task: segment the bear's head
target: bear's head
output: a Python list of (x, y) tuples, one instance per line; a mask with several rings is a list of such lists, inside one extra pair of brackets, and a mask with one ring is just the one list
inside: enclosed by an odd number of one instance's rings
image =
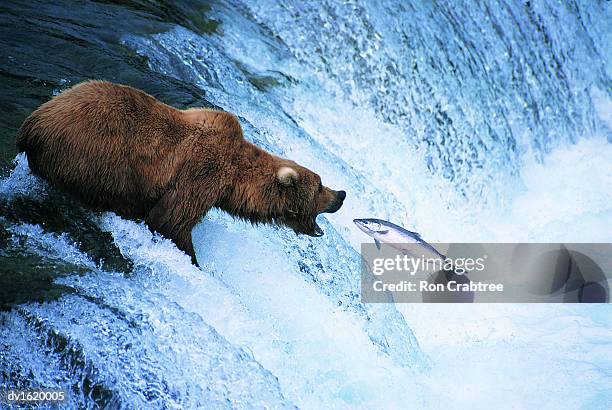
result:
[(297, 233), (318, 237), (324, 235), (322, 230), (315, 220), (320, 213), (333, 213), (339, 210), (346, 196), (346, 191), (336, 191), (322, 185), (320, 176), (308, 169), (288, 161), (287, 163), (280, 165), (276, 171), (274, 178), (275, 189), (271, 189), (271, 196), (274, 202), (271, 207), (274, 221), (292, 229)]
[(214, 206), (220, 208), (233, 215), (249, 221), (254, 224), (265, 223), (277, 224), (291, 228), (297, 233), (318, 237), (324, 233), (315, 220), (320, 213), (334, 213), (340, 209), (346, 196), (346, 192), (333, 190), (322, 185), (320, 176), (310, 170), (291, 161), (271, 155), (256, 147), (251, 146), (253, 152), (239, 156), (245, 160), (239, 167), (232, 163), (233, 178), (227, 180), (229, 183), (227, 193), (220, 195)]

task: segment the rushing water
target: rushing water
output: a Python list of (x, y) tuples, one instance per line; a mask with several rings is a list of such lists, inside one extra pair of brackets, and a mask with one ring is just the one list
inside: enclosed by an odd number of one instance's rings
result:
[[(429, 408), (610, 408), (612, 404), (612, 312), (608, 306), (502, 306), (366, 305), (359, 303), (359, 244), (366, 239), (351, 223), (354, 217), (380, 217), (421, 232), (431, 241), (612, 241), (612, 5), (606, 1), (562, 2), (551, 1), (419, 2), (358, 1), (342, 2), (142, 2), (136, 1), (64, 2), (16, 2), (0, 5), (0, 148), (0, 387), (60, 386), (71, 391), (68, 406), (88, 408), (362, 407)], [(274, 153), (288, 157), (320, 173), (328, 186), (349, 192), (342, 211), (319, 219), (326, 233), (322, 238), (298, 237), (282, 228), (250, 226), (215, 210), (193, 232), (200, 270), (170, 242), (150, 233), (142, 222), (126, 221), (113, 214), (93, 214), (30, 173), (25, 157), (15, 155), (14, 140), (17, 127), (33, 109), (62, 90), (89, 77), (132, 84), (177, 107), (214, 106), (238, 114), (248, 139)]]

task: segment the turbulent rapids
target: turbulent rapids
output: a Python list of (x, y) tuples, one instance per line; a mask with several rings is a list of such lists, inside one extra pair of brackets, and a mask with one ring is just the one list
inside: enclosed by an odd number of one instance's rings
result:
[[(612, 75), (610, 30), (612, 7), (609, 2), (505, 1), (464, 2), (326, 1), (316, 3), (291, 1), (166, 2), (150, 1), (58, 2), (16, 1), (0, 6), (0, 102), (2, 106), (0, 178), (0, 386), (13, 388), (60, 387), (69, 391), (68, 408), (440, 408), (536, 408), (607, 408), (612, 399), (610, 305), (466, 306), (366, 304), (360, 302), (360, 245), (365, 236), (352, 224), (355, 218), (376, 217), (425, 234), (429, 241), (495, 241), (612, 242)], [(237, 114), (248, 140), (274, 154), (292, 159), (319, 173), (328, 186), (345, 188), (348, 196), (340, 212), (317, 217), (326, 236), (313, 239), (276, 226), (252, 226), (215, 209), (191, 232), (200, 269), (170, 241), (150, 232), (142, 221), (125, 220), (112, 213), (94, 213), (32, 174), (13, 145), (19, 125), (36, 107), (76, 83), (92, 78), (130, 84), (177, 108), (215, 107)]]

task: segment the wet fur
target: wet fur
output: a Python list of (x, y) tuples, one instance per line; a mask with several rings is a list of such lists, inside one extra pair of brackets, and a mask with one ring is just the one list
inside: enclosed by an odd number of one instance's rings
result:
[[(211, 207), (218, 207), (233, 215), (255, 223), (278, 223), (291, 227), (297, 232), (312, 234), (316, 215), (342, 205), (337, 192), (321, 186), (319, 176), (306, 168), (268, 153), (245, 140), (238, 119), (230, 113), (205, 109), (178, 110), (160, 102), (148, 94), (130, 87), (101, 81), (89, 81), (75, 86), (42, 105), (25, 120), (17, 136), (17, 148), (26, 153), (32, 171), (72, 194), (94, 210), (113, 211), (126, 218), (144, 219), (151, 229), (171, 239), (195, 261), (191, 235), (192, 228)], [(299, 177), (290, 184), (279, 183), (276, 172), (283, 166), (293, 167)]]

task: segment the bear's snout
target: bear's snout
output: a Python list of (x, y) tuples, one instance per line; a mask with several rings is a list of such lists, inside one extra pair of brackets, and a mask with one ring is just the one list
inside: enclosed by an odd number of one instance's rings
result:
[(343, 189), (339, 191), (333, 191), (333, 197), (332, 201), (331, 201), (323, 212), (328, 213), (333, 213), (339, 210), (343, 204), (344, 199), (346, 198), (346, 193)]

